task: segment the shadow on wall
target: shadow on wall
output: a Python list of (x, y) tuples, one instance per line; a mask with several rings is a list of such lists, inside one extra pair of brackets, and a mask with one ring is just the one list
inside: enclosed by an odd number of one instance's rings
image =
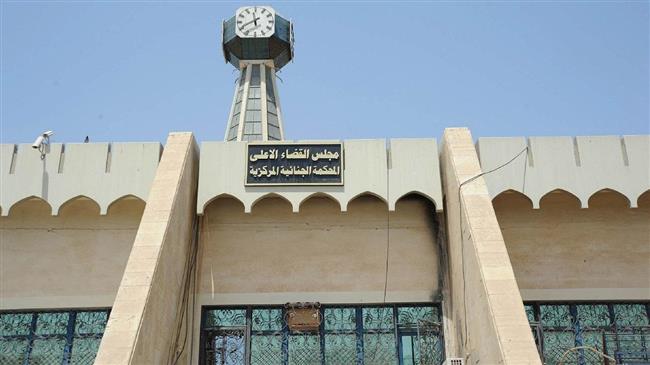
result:
[[(320, 199), (326, 199), (336, 204), (338, 207), (339, 213), (343, 207), (337, 198), (324, 192), (318, 192), (308, 196), (299, 202), (296, 213), (300, 212), (304, 206), (314, 199), (318, 199), (318, 201), (323, 201)], [(253, 202), (251, 206), (251, 214), (255, 208), (255, 207), (266, 200), (272, 200), (276, 202), (281, 200), (293, 208), (291, 201), (282, 195), (277, 193), (269, 193), (260, 197)], [(436, 202), (429, 196), (423, 193), (417, 191), (413, 191), (403, 195), (397, 200), (396, 205), (405, 200), (417, 198), (429, 201), (435, 212)], [(242, 208), (245, 206), (243, 202), (234, 196), (229, 194), (221, 194), (209, 200), (204, 206), (204, 212), (214, 203), (225, 199), (231, 199), (237, 201)], [(363, 192), (350, 199), (346, 204), (346, 208), (349, 208), (355, 200), (371, 197), (384, 203), (388, 207), (385, 199), (378, 195), (371, 192)]]
[[(612, 189), (603, 189), (589, 196), (587, 209), (594, 208), (630, 208), (631, 205), (629, 199), (621, 193)], [(540, 209), (547, 209), (558, 205), (565, 208), (576, 209), (581, 209), (580, 199), (573, 194), (563, 189), (556, 189), (544, 195), (540, 200)], [(506, 206), (520, 209), (526, 207), (533, 209), (533, 201), (525, 195), (515, 190), (508, 190), (499, 194), (492, 200), (495, 208), (506, 208)], [(637, 204), (640, 209), (650, 204), (650, 190), (639, 196)]]
[(250, 213), (244, 213), (244, 203), (229, 196), (214, 200), (206, 207), (202, 231), (201, 293), (209, 294), (213, 304), (225, 304), (221, 299), (229, 295), (266, 296), (264, 300), (274, 301), (283, 296), (276, 293), (302, 293), (303, 301), (309, 293), (329, 293), (330, 297), (317, 297), (329, 301), (335, 298), (342, 302), (354, 299), (363, 302), (382, 302), (385, 286), (388, 300), (399, 297), (398, 292), (414, 301), (430, 301), (438, 294), (439, 250), (437, 232), (432, 226), (432, 215), (437, 211), (427, 198), (415, 194), (407, 195), (398, 201), (395, 212), (389, 211), (387, 202), (367, 193), (350, 201), (348, 212), (341, 212), (339, 203), (330, 197), (316, 195), (302, 202), (300, 212), (293, 213), (291, 204), (283, 198), (270, 196), (257, 202)]
[(0, 217), (3, 229), (10, 229), (20, 222), (27, 223), (31, 226), (46, 228), (51, 226), (55, 227), (73, 223), (75, 227), (83, 228), (84, 224), (90, 224), (89, 229), (98, 222), (111, 221), (115, 226), (119, 222), (125, 223), (125, 228), (137, 228), (145, 207), (145, 202), (139, 198), (130, 195), (119, 198), (110, 204), (106, 215), (100, 215), (100, 208), (97, 202), (89, 198), (81, 196), (71, 199), (62, 205), (58, 215), (52, 215), (52, 208), (46, 201), (38, 197), (31, 197), (23, 199), (12, 206), (8, 216)]
[[(539, 209), (533, 209), (530, 199), (518, 192), (508, 191), (500, 194), (493, 199), (493, 204), (520, 289), (548, 289), (589, 290), (601, 300), (612, 293), (608, 288), (636, 293), (637, 297), (628, 300), (638, 299), (640, 288), (648, 288), (650, 249), (648, 238), (650, 234), (650, 190), (643, 193), (638, 200), (638, 208), (630, 208), (630, 201), (620, 192), (603, 188), (588, 199), (588, 208), (582, 208), (577, 196), (562, 190), (556, 190), (545, 195), (541, 200)], [(590, 297), (582, 300), (598, 298)], [(561, 298), (548, 298), (557, 300)]]
[[(23, 214), (31, 212), (38, 215), (53, 215), (52, 208), (50, 204), (45, 200), (36, 196), (29, 196), (13, 204), (9, 209), (8, 216), (19, 214)], [(80, 195), (70, 199), (63, 203), (55, 215), (61, 215), (66, 209), (70, 210), (70, 206), (84, 209), (86, 214), (95, 215), (100, 215), (100, 206), (96, 201), (86, 196)], [(111, 210), (115, 210), (115, 207), (121, 207), (121, 212), (126, 205), (130, 206), (130, 210), (140, 211), (140, 216), (144, 209), (145, 201), (133, 195), (126, 195), (112, 201), (109, 205), (107, 211), (107, 215), (111, 215)]]
[(27, 198), (13, 205), (8, 216), (0, 216), (0, 251), (0, 278), (2, 282), (0, 286), (1, 307), (5, 309), (26, 308), (45, 308), (110, 307), (120, 282), (145, 206), (142, 200), (131, 197), (125, 197), (114, 202), (105, 216), (100, 214), (99, 204), (87, 197), (78, 197), (68, 201), (61, 207), (59, 215), (53, 216), (51, 206), (41, 198)]

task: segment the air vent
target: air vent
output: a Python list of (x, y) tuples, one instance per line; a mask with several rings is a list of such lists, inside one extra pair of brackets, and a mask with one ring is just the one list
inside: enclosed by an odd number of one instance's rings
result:
[(464, 365), (464, 359), (460, 358), (449, 358), (445, 360), (444, 365)]

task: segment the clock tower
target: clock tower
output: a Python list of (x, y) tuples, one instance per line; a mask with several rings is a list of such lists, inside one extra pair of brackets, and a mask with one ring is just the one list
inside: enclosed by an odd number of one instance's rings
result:
[(275, 73), (293, 59), (293, 30), (292, 23), (278, 14), (269, 6), (248, 6), (237, 9), (235, 16), (223, 22), (222, 33), (222, 44), (225, 61), (231, 64), (239, 70), (239, 76), (236, 86), (227, 124), (224, 141), (263, 141), (284, 140), (282, 117)]

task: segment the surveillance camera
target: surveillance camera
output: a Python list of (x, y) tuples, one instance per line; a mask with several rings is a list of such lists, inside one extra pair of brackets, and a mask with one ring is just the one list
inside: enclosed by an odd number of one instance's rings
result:
[(32, 145), (33, 148), (35, 149), (39, 149), (42, 145), (45, 138), (43, 135), (39, 135), (41, 136), (38, 136)]
[(49, 137), (53, 135), (53, 131), (46, 131), (41, 134), (41, 135), (37, 137), (32, 146), (35, 149), (40, 149), (43, 145), (45, 143), (49, 143)]

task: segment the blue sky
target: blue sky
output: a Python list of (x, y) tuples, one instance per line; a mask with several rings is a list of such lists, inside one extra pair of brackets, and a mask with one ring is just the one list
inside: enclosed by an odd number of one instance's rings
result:
[[(650, 134), (649, 98), (649, 2), (596, 1), (586, 2), (545, 1), (447, 2), (335, 2), (329, 3), (275, 2), (270, 5), (295, 23), (296, 59), (282, 70), (280, 88), (287, 139), (338, 139), (404, 137), (440, 137), (445, 126), (468, 126), (475, 136)], [(198, 140), (222, 140), (237, 74), (222, 59), (219, 35), (221, 20), (232, 16), (238, 7), (249, 3), (195, 1), (159, 3), (143, 2), (2, 2), (1, 143), (31, 142), (39, 132), (52, 128), (57, 142), (80, 142), (88, 134), (92, 141), (164, 141), (169, 131), (193, 131)]]

